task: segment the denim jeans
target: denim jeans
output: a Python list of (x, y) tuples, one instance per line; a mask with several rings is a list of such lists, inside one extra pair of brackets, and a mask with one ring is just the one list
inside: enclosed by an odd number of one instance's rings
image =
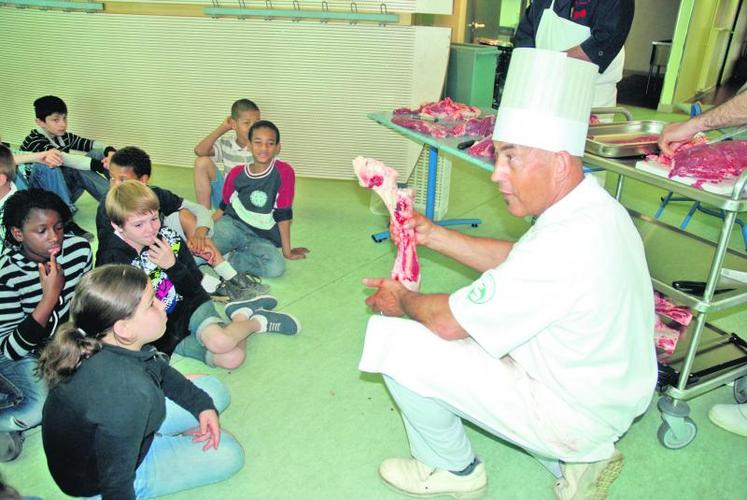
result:
[(64, 177), (61, 168), (51, 168), (44, 164), (38, 163), (34, 163), (31, 167), (31, 173), (28, 182), (30, 187), (42, 189), (53, 192), (58, 195), (69, 208), (74, 211), (74, 204)]
[(31, 355), (25, 357), (17, 361), (11, 360), (0, 354), (0, 432), (22, 431), (40, 424), (42, 416), (42, 409), (48, 392), (46, 383), (37, 377), (34, 372), (37, 365), (37, 358)]
[(281, 276), (285, 270), (285, 260), (278, 248), (270, 241), (255, 234), (248, 225), (232, 217), (224, 215), (215, 222), (214, 228), (213, 241), (224, 256), (230, 252), (233, 252), (227, 259), (232, 266), (239, 272), (248, 272), (259, 276), (272, 278)]
[[(242, 447), (230, 434), (222, 431), (218, 449), (203, 450), (204, 443), (194, 443), (191, 436), (181, 435), (184, 431), (198, 426), (198, 421), (188, 412), (169, 399), (166, 399), (166, 417), (155, 437), (148, 452), (136, 472), (134, 486), (136, 498), (150, 498), (169, 494), (225, 480), (242, 468), (244, 463), (244, 455)], [(210, 395), (219, 414), (227, 407), (230, 401), (228, 390), (216, 377), (204, 376), (193, 380), (194, 384)], [(98, 496), (90, 498), (102, 498)]]
[(60, 167), (70, 193), (70, 199), (74, 202), (86, 191), (99, 203), (103, 201), (108, 191), (109, 185), (109, 180), (104, 176), (96, 172), (88, 170), (79, 170), (67, 167)]

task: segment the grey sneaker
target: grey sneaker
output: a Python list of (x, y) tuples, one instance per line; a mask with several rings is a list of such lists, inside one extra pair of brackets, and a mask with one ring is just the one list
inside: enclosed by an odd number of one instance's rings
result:
[(229, 280), (224, 280), (216, 290), (215, 294), (229, 296), (232, 301), (245, 300), (251, 299), (258, 296), (267, 294), (271, 288), (268, 285), (262, 284), (260, 278), (248, 273), (239, 273)]
[(278, 302), (276, 298), (268, 295), (264, 295), (247, 300), (233, 301), (227, 304), (225, 308), (225, 313), (229, 318), (233, 319), (233, 316), (240, 313), (250, 317), (256, 314), (261, 310), (271, 310), (275, 308)]
[(12, 432), (0, 432), (0, 462), (10, 462), (19, 456), (21, 452), (24, 439), (23, 433), (14, 431)]
[(261, 333), (265, 332), (272, 333), (276, 333), (286, 335), (294, 335), (300, 332), (301, 328), (300, 323), (291, 315), (286, 313), (264, 310), (260, 310), (254, 314), (253, 318), (259, 319), (265, 324), (264, 328), (258, 331), (257, 333)]

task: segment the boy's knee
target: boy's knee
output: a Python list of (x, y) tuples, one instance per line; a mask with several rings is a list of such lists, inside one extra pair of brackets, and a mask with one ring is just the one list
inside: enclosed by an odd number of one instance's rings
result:
[(197, 157), (194, 163), (195, 173), (203, 173), (208, 175), (211, 179), (215, 177), (216, 166), (212, 160), (208, 157)]
[(222, 429), (220, 445), (216, 451), (220, 457), (215, 457), (217, 460), (217, 469), (222, 473), (223, 479), (227, 479), (243, 468), (245, 461), (245, 455), (242, 447), (238, 441), (229, 433)]
[(203, 375), (193, 379), (192, 380), (193, 383), (208, 394), (212, 400), (215, 407), (218, 413), (222, 413), (230, 404), (230, 394), (226, 385), (216, 377), (207, 375)]
[(221, 354), (214, 357), (214, 361), (215, 366), (229, 370), (237, 369), (242, 365), (245, 359), (245, 353), (243, 349), (237, 347), (227, 353)]
[(286, 269), (286, 263), (282, 253), (276, 251), (270, 255), (266, 262), (265, 269), (261, 276), (269, 278), (275, 278), (279, 277), (283, 275)]

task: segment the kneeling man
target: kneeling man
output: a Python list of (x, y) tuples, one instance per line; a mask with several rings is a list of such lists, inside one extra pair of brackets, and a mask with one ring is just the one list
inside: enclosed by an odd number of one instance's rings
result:
[(368, 323), (360, 370), (381, 373), (402, 414), (413, 458), (385, 460), (378, 471), (387, 484), (410, 495), (445, 495), (474, 498), (487, 491), (487, 477), (466, 436), (462, 417), (557, 467), (556, 497), (563, 499), (602, 498), (622, 468), (622, 457), (614, 444), (651, 402), (657, 374), (653, 341), (654, 301), (642, 241), (626, 210), (592, 179), (584, 179), (581, 162), (597, 66), (558, 53), (533, 49), (515, 49), (494, 133), (497, 157), (492, 177), (513, 216), (536, 216), (536, 223), (516, 242), (468, 236), (440, 226), (417, 214), (413, 222), (417, 243), (450, 257), (483, 274), (473, 283), (451, 294), (417, 294), (389, 279), (367, 279), (366, 284), (378, 290), (365, 301), (377, 313)]

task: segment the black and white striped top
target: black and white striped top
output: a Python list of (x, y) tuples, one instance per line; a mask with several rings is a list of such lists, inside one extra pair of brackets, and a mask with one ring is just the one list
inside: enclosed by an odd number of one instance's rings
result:
[(63, 270), (65, 282), (59, 301), (52, 314), (47, 325), (39, 325), (30, 314), (42, 299), (42, 290), (39, 278), (38, 263), (30, 260), (19, 250), (11, 247), (5, 248), (0, 258), (0, 350), (5, 357), (14, 360), (20, 359), (33, 351), (51, 337), (58, 325), (67, 319), (70, 304), (75, 288), (83, 275), (92, 269), (92, 251), (89, 243), (81, 237), (66, 235), (57, 261)]

